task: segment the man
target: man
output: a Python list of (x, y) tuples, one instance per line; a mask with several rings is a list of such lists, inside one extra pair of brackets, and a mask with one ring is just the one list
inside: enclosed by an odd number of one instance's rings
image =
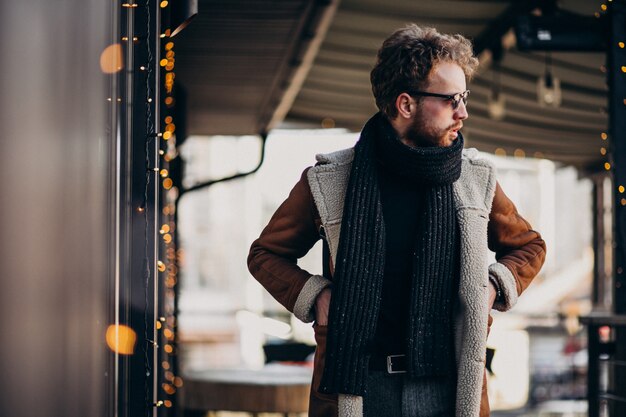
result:
[[(441, 34), (434, 29), (411, 25), (395, 32), (383, 43), (370, 78), (379, 112), (366, 123), (354, 148), (318, 157), (318, 165), (307, 169), (251, 248), (248, 262), (251, 273), (280, 302), (304, 322), (314, 321), (317, 344), (310, 402), (310, 416), (489, 416), (485, 371), (486, 342), (491, 308), (503, 311), (510, 309), (538, 272), (545, 259), (545, 243), (521, 216), (496, 182), (492, 165), (478, 158), (476, 150), (464, 150), (460, 131), (467, 116), (468, 81), (478, 65), (469, 41), (461, 36)], [(324, 240), (329, 252), (329, 276), (312, 275), (295, 264), (320, 238)], [(488, 266), (488, 249), (495, 251), (497, 262)]]

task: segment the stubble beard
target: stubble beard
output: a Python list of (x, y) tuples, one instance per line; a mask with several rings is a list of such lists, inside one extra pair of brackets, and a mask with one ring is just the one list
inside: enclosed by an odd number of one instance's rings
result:
[(451, 125), (443, 129), (439, 129), (433, 126), (424, 118), (417, 115), (413, 118), (413, 122), (406, 134), (406, 139), (416, 147), (450, 146), (454, 140), (449, 138), (449, 133), (456, 125)]

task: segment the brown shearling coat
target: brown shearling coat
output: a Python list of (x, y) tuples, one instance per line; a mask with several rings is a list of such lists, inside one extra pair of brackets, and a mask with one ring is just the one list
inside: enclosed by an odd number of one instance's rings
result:
[[(257, 240), (252, 244), (248, 259), (249, 271), (271, 294), (277, 300), (290, 311), (294, 312), (298, 298), (312, 275), (297, 265), (297, 260), (305, 255), (321, 237), (323, 222), (311, 190), (309, 171), (308, 167), (287, 198), (277, 210)], [(496, 182), (487, 227), (487, 240), (488, 248), (495, 253), (497, 262), (507, 268), (514, 278), (516, 294), (511, 295), (516, 299), (528, 286), (539, 271), (545, 259), (545, 243), (538, 232), (534, 231), (526, 220), (519, 215), (515, 206)], [(315, 336), (317, 344), (310, 401), (309, 416), (337, 416), (337, 395), (321, 394), (318, 389), (324, 367), (327, 327), (314, 324)], [(479, 417), (489, 416), (489, 404), (487, 396), (486, 373), (483, 372), (482, 390)], [(500, 308), (494, 307), (504, 311), (512, 306), (505, 305)], [(492, 318), (490, 314), (486, 322), (490, 327)]]

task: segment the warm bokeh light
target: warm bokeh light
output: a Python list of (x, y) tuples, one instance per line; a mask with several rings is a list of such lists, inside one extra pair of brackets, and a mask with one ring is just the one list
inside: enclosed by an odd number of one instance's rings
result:
[(172, 42), (167, 42), (165, 46), (165, 50), (169, 51), (170, 50), (174, 47), (174, 43)]
[(331, 118), (324, 118), (321, 123), (322, 128), (334, 128), (335, 126), (335, 121)]
[(607, 133), (603, 132), (601, 134), (601, 139), (603, 140), (607, 140), (608, 136)]
[(167, 190), (168, 190), (173, 186), (173, 182), (171, 178), (166, 178), (163, 182), (163, 187)]
[[(167, 72), (165, 78), (165, 85), (167, 94), (171, 94), (173, 87), (175, 77), (175, 73), (173, 72)], [(166, 123), (170, 123), (172, 122), (172, 118), (173, 117), (169, 116), (165, 119)]]
[(165, 383), (161, 385), (163, 386), (162, 387), (165, 392), (170, 395), (174, 394), (176, 391), (176, 389), (170, 384)]
[(171, 354), (173, 352), (173, 348), (172, 345), (168, 344), (167, 343), (164, 347), (165, 352), (169, 354)]
[(170, 365), (168, 361), (162, 361), (162, 365), (161, 363), (163, 369), (165, 370), (169, 370), (170, 369)]
[(506, 151), (502, 148), (497, 148), (494, 153), (498, 156), (506, 156)]
[(611, 332), (611, 328), (608, 326), (603, 326), (598, 329), (599, 337), (601, 342), (606, 343), (610, 341)]
[(172, 239), (172, 238), (171, 234), (167, 233), (163, 235), (163, 239), (167, 245), (168, 244), (171, 243)]
[(611, 169), (611, 164), (607, 162), (604, 165), (605, 170), (607, 170), (607, 171)]
[(163, 262), (159, 260), (157, 263), (158, 268), (159, 272), (164, 272), (166, 270), (166, 266)]
[(520, 149), (516, 149), (514, 152), (514, 156), (518, 158), (525, 158), (526, 155), (524, 150)]
[(606, 155), (607, 151), (606, 152), (606, 148), (602, 147), (600, 149), (601, 156), (602, 154), (603, 156)]
[(177, 281), (175, 277), (173, 276), (168, 276), (165, 281), (166, 287), (171, 288), (172, 288), (176, 285)]
[(172, 137), (172, 133), (171, 131), (167, 131), (163, 133), (163, 138), (164, 140), (168, 140)]
[(114, 74), (122, 70), (123, 66), (123, 50), (120, 44), (116, 43), (105, 48), (100, 57), (100, 67), (103, 73), (108, 74)]
[(165, 123), (167, 124), (171, 124), (173, 120), (173, 117), (172, 116), (169, 116), (165, 117)]
[(174, 380), (173, 384), (174, 382), (175, 387), (179, 388), (183, 386), (183, 381), (181, 377), (175, 377)]
[(136, 333), (130, 327), (123, 325), (111, 325), (107, 328), (106, 335), (106, 341), (109, 348), (118, 354), (127, 355), (133, 354), (137, 338)]

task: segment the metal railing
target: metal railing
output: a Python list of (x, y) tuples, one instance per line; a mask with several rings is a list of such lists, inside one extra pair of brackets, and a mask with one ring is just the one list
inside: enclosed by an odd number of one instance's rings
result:
[(626, 315), (618, 315), (606, 313), (592, 313), (579, 319), (587, 326), (588, 334), (588, 372), (587, 379), (588, 417), (626, 417)]

